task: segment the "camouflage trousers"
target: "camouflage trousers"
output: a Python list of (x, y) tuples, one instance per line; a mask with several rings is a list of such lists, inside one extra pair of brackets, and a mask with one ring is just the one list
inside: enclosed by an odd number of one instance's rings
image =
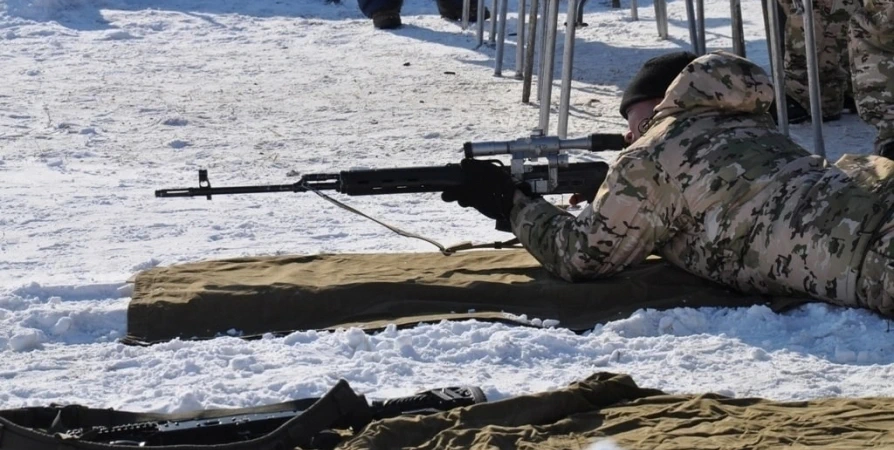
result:
[(856, 296), (858, 305), (852, 305), (863, 307), (879, 313), (887, 317), (894, 317), (894, 217), (891, 217), (881, 228), (878, 240), (868, 248), (861, 270), (861, 275), (857, 282)]
[(876, 142), (876, 152), (882, 144), (894, 141), (894, 0), (864, 0), (864, 6), (856, 10), (850, 22), (849, 52), (851, 56), (850, 67), (853, 79), (857, 107), (861, 118), (878, 129), (878, 136)]
[[(814, 33), (816, 41), (817, 61), (820, 86), (822, 116), (826, 118), (840, 115), (843, 109), (845, 96), (851, 94), (851, 79), (848, 49), (848, 29), (851, 17), (859, 6), (858, 0), (814, 0)], [(778, 0), (786, 15), (784, 57), (786, 93), (801, 105), (806, 110), (810, 111), (807, 62), (803, 14), (796, 11), (792, 0)]]

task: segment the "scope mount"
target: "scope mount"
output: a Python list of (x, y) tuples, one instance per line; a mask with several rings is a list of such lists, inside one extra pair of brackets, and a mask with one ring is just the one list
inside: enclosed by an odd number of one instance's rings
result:
[(567, 167), (570, 159), (565, 151), (573, 149), (591, 151), (599, 151), (611, 148), (620, 149), (624, 146), (623, 137), (619, 135), (595, 134), (580, 138), (565, 139), (554, 136), (546, 136), (542, 129), (535, 128), (528, 137), (510, 141), (467, 142), (463, 145), (466, 158), (485, 156), (504, 155), (511, 155), (510, 172), (516, 180), (524, 180), (524, 174), (533, 170), (526, 162), (535, 162), (542, 158), (547, 159), (547, 179), (531, 179), (527, 180), (534, 193), (544, 193), (553, 191), (558, 184), (558, 169)]

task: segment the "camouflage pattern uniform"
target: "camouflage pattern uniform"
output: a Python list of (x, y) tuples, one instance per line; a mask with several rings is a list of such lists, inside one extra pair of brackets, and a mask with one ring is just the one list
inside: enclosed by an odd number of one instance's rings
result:
[(719, 51), (697, 58), (671, 84), (646, 133), (620, 154), (593, 201), (577, 218), (544, 200), (519, 196), (511, 212), (512, 230), (528, 250), (550, 272), (571, 282), (613, 275), (655, 253), (687, 271), (744, 292), (791, 296), (807, 295), (841, 305), (866, 307), (887, 314), (894, 314), (894, 220), (889, 209), (894, 202), (894, 161), (876, 156), (845, 156), (835, 166), (809, 152), (778, 132), (767, 110), (774, 95), (770, 79), (760, 67), (730, 53)]
[[(851, 94), (848, 49), (848, 27), (851, 16), (859, 5), (859, 0), (815, 0), (814, 5), (814, 22), (818, 68), (820, 85), (822, 117), (827, 118), (839, 116), (842, 111), (846, 94)], [(786, 15), (785, 36), (784, 48), (785, 52), (784, 68), (786, 93), (799, 103), (805, 110), (810, 111), (803, 14), (803, 5), (796, 6), (794, 0), (778, 0)]]
[(883, 144), (894, 141), (894, 0), (864, 0), (864, 7), (856, 11), (851, 19), (849, 49), (851, 56), (851, 68), (858, 111), (863, 120), (877, 127), (879, 132), (876, 142), (877, 151)]

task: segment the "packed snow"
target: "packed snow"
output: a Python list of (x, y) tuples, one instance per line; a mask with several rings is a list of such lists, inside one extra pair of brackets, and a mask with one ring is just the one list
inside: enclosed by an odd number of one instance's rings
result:
[[(208, 168), (212, 186), (295, 182), (290, 173), (332, 172), (349, 168), (438, 165), (459, 160), (464, 142), (524, 138), (538, 122), (538, 105), (521, 103), (521, 81), (514, 79), (516, 13), (510, 13), (503, 77), (493, 76), (494, 48), (477, 46), (475, 31), (441, 19), (432, 0), (406, 0), (402, 30), (376, 31), (351, 0), (341, 4), (312, 0), (0, 0), (0, 281), (0, 408), (67, 403), (145, 411), (174, 412), (204, 408), (250, 406), (324, 394), (340, 377), (371, 399), (402, 395), (421, 389), (460, 384), (479, 385), (490, 399), (557, 388), (598, 371), (628, 373), (642, 385), (681, 394), (705, 392), (784, 399), (894, 395), (894, 351), (888, 321), (865, 311), (813, 304), (779, 315), (766, 308), (645, 310), (578, 335), (561, 328), (536, 329), (470, 321), (426, 325), (368, 335), (354, 329), (332, 332), (302, 332), (250, 341), (228, 336), (206, 341), (173, 341), (144, 348), (118, 343), (125, 334), (131, 275), (144, 269), (197, 260), (250, 255), (432, 251), (430, 244), (397, 236), (381, 226), (336, 208), (313, 194), (267, 194), (188, 199), (156, 199), (154, 189), (195, 186), (197, 168)], [(669, 1), (669, 40), (658, 39), (652, 2), (639, 1), (639, 21), (632, 21), (627, 0), (617, 10), (600, 0), (590, 0), (584, 11), (588, 27), (578, 29), (569, 136), (626, 130), (617, 112), (622, 88), (643, 61), (662, 52), (689, 48), (684, 2)], [(446, 243), (507, 239), (478, 213), (441, 202), (437, 194), (337, 198), (384, 221)], [(853, 114), (825, 126), (827, 156), (870, 152), (874, 130)], [(768, 60), (759, 0), (742, 0), (748, 56), (767, 68)], [(706, 0), (707, 48), (731, 48), (728, 1)], [(795, 138), (809, 148), (814, 144), (809, 123), (791, 127)], [(577, 160), (611, 158), (610, 154), (573, 156)], [(554, 110), (558, 103), (558, 80), (553, 95)]]

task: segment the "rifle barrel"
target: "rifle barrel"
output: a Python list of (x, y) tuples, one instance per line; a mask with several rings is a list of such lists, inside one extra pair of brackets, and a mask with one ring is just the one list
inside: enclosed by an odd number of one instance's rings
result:
[(304, 192), (308, 190), (297, 183), (291, 184), (271, 185), (236, 186), (228, 187), (218, 187), (214, 188), (210, 187), (186, 188), (164, 189), (154, 191), (156, 197), (188, 197), (214, 195), (241, 194), (256, 193), (283, 192)]

